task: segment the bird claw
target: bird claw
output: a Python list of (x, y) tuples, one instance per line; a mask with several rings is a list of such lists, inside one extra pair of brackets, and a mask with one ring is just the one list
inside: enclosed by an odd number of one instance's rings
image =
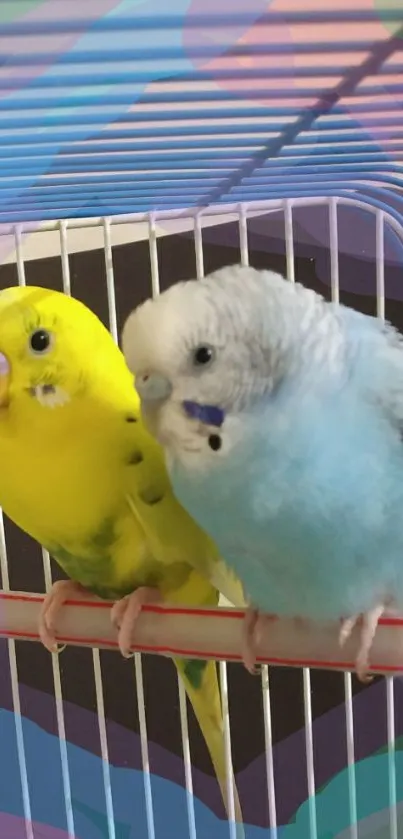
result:
[(162, 600), (159, 590), (151, 587), (140, 587), (114, 604), (111, 611), (111, 620), (113, 625), (118, 632), (118, 643), (120, 651), (123, 657), (129, 659), (135, 655), (131, 651), (134, 629), (141, 612), (142, 606), (151, 603), (158, 602)]
[(88, 598), (88, 593), (81, 585), (70, 580), (62, 580), (54, 583), (45, 597), (40, 614), (38, 630), (40, 639), (42, 643), (49, 652), (59, 654), (65, 649), (67, 645), (58, 645), (56, 639), (56, 625), (57, 617), (63, 605), (68, 599), (86, 596)]
[(273, 616), (258, 612), (260, 611), (251, 607), (247, 609), (243, 625), (242, 636), (242, 659), (245, 667), (251, 675), (258, 675), (260, 672), (260, 668), (256, 666), (256, 658), (257, 650), (262, 638), (264, 628), (268, 623), (274, 619)]
[[(363, 614), (362, 619), (362, 625), (359, 650), (356, 658), (355, 667), (356, 674), (359, 680), (363, 683), (369, 683), (373, 680), (373, 676), (369, 672), (370, 668), (369, 659), (369, 654), (372, 646), (379, 620), (385, 610), (384, 604), (379, 604), (371, 610)], [(354, 628), (360, 619), (361, 615), (355, 615), (343, 621), (341, 627), (339, 634), (339, 644), (342, 648), (351, 635)]]

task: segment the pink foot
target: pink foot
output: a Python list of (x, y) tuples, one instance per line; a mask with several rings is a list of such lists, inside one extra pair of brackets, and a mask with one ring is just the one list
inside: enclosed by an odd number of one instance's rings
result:
[(133, 656), (131, 648), (135, 626), (140, 614), (142, 606), (151, 603), (160, 602), (162, 599), (159, 590), (151, 587), (140, 587), (130, 594), (115, 603), (111, 611), (111, 622), (118, 631), (118, 642), (121, 653), (125, 658), (129, 658)]
[(57, 617), (64, 603), (71, 598), (77, 598), (90, 597), (88, 591), (79, 584), (69, 580), (62, 580), (54, 583), (44, 600), (40, 615), (38, 631), (40, 638), (46, 649), (53, 653), (64, 651), (66, 644), (59, 648), (58, 647), (55, 634)]
[[(379, 604), (362, 616), (362, 626), (360, 640), (360, 644), (356, 660), (355, 667), (356, 673), (359, 680), (364, 683), (369, 683), (374, 678), (368, 672), (370, 668), (369, 661), (369, 654), (372, 646), (379, 620), (385, 610), (384, 604)], [(345, 644), (359, 620), (361, 615), (356, 615), (343, 621), (339, 635), (339, 643), (341, 647)]]
[(247, 609), (244, 621), (242, 636), (242, 657), (244, 665), (250, 674), (255, 675), (259, 672), (255, 665), (257, 649), (262, 637), (263, 631), (268, 622), (274, 620), (273, 616), (261, 613), (256, 609), (251, 607)]

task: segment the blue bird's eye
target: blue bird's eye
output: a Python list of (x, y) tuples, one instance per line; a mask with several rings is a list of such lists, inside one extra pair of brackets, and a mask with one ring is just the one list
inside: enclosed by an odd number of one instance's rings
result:
[(206, 366), (212, 363), (214, 359), (215, 355), (213, 347), (207, 344), (203, 344), (198, 346), (193, 352), (193, 361), (194, 365), (198, 367), (202, 366)]

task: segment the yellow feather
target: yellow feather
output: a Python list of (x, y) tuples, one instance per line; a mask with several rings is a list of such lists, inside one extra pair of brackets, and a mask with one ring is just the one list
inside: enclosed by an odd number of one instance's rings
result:
[[(245, 605), (241, 585), (226, 568), (212, 543), (173, 497), (161, 450), (141, 422), (138, 398), (124, 357), (101, 322), (81, 302), (54, 291), (29, 287), (16, 287), (0, 293), (0, 352), (5, 355), (11, 367), (7, 406), (0, 408), (0, 504), (8, 516), (50, 551), (70, 577), (106, 599), (117, 599), (141, 586), (156, 586), (167, 602), (197, 606), (217, 604), (219, 594), (215, 585), (235, 605)], [(221, 706), (215, 663), (175, 661), (204, 735), (225, 800), (225, 760)], [(30, 348), (30, 334), (42, 328), (52, 336), (48, 352), (35, 355)], [(243, 821), (239, 803), (236, 795), (236, 819)]]

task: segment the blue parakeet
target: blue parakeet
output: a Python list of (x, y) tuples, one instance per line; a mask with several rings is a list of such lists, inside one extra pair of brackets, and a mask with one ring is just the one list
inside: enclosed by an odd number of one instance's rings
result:
[(147, 301), (128, 317), (123, 334), (123, 348), (130, 368), (134, 372), (146, 422), (165, 449), (174, 490), (179, 500), (216, 542), (222, 555), (242, 581), (251, 607), (245, 625), (245, 663), (252, 668), (260, 612), (318, 620), (341, 620), (340, 643), (344, 642), (362, 614), (363, 618), (356, 668), (359, 678), (367, 679), (370, 649), (379, 618), (385, 609), (403, 607), (403, 358), (403, 339), (391, 325), (327, 301), (319, 295), (272, 272), (233, 265), (201, 279), (176, 284), (153, 301)]

